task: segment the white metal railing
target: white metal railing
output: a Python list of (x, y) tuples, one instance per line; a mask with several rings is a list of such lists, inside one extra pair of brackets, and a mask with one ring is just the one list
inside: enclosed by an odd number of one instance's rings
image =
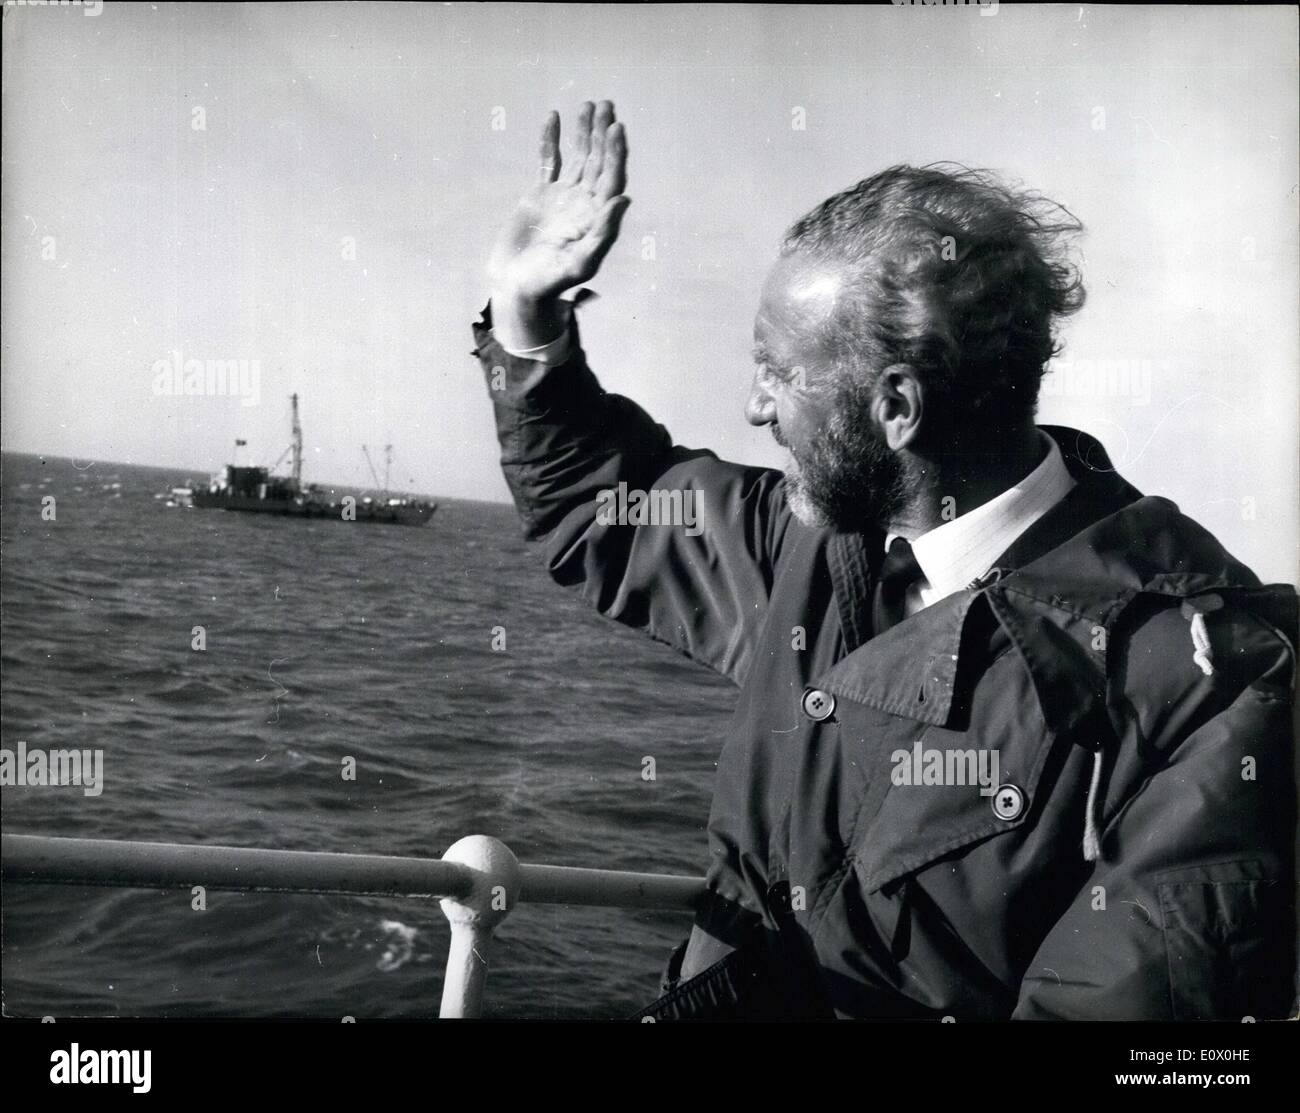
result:
[(56, 883), (147, 888), (189, 888), (198, 884), (214, 890), (396, 896), (438, 900), (452, 927), (440, 1012), (442, 1018), (468, 1018), (480, 1014), (493, 930), (521, 902), (628, 908), (693, 909), (704, 892), (703, 878), (541, 865), (520, 864), (505, 843), (485, 835), (461, 838), (439, 859), (70, 838), (6, 834), (0, 837), (0, 873), (7, 882)]

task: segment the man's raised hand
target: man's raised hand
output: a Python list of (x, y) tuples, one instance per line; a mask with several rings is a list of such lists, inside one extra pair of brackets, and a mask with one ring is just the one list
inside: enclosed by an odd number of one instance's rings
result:
[(624, 195), (627, 149), (623, 126), (615, 121), (613, 104), (602, 100), (597, 107), (585, 102), (579, 112), (577, 138), (570, 168), (562, 174), (559, 114), (549, 113), (541, 136), (539, 181), (525, 194), (495, 243), (488, 266), (494, 305), (509, 303), (523, 307), (554, 300), (560, 293), (593, 277), (618, 235), (620, 222), (631, 199)]

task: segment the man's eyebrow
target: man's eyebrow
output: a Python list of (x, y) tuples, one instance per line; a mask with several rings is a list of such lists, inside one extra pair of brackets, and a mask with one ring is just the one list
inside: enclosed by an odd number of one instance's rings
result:
[(753, 345), (752, 352), (752, 358), (757, 363), (766, 363), (771, 362), (771, 357), (769, 349), (762, 342), (758, 342)]

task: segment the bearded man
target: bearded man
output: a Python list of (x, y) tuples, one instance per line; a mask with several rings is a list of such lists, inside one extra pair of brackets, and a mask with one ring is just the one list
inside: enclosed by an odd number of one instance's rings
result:
[[(562, 175), (557, 114), (543, 128), (540, 177), (501, 234), (488, 266), (492, 301), (474, 331), (496, 415), (505, 475), (530, 537), (544, 540), (549, 572), (610, 618), (638, 628), (736, 682), (741, 692), (721, 756), (709, 824), (708, 890), (689, 940), (675, 951), (650, 1017), (800, 1017), (1165, 1019), (1283, 1017), (1293, 1003), (1295, 795), (1290, 707), (1297, 625), (1296, 592), (1260, 580), (1170, 501), (1141, 494), (1116, 474), (1099, 442), (1077, 430), (1035, 425), (1036, 396), (1060, 318), (1082, 305), (1083, 289), (1064, 247), (1080, 224), (1061, 207), (964, 168), (893, 166), (830, 198), (793, 225), (763, 286), (754, 329), (757, 371), (745, 414), (791, 452), (785, 475), (680, 447), (631, 400), (603, 392), (587, 364), (567, 291), (590, 279), (615, 241), (625, 209), (626, 138), (609, 102), (582, 107), (573, 166)], [(701, 511), (691, 526), (602, 515), (613, 491), (673, 491)]]

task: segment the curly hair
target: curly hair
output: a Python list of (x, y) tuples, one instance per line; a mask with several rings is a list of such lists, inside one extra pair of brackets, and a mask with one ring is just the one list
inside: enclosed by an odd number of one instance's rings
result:
[(1058, 350), (1056, 322), (1081, 307), (1086, 295), (1077, 269), (1067, 256), (1070, 239), (1083, 225), (1065, 208), (1037, 194), (1006, 185), (992, 173), (947, 163), (891, 167), (825, 200), (788, 229), (781, 254), (800, 252), (849, 265), (854, 276), (828, 338), (842, 366), (871, 380), (888, 365), (906, 362), (917, 369), (929, 390), (939, 392), (940, 405), (930, 410), (935, 432), (951, 436), (1008, 431), (1032, 421), (1046, 363)]

